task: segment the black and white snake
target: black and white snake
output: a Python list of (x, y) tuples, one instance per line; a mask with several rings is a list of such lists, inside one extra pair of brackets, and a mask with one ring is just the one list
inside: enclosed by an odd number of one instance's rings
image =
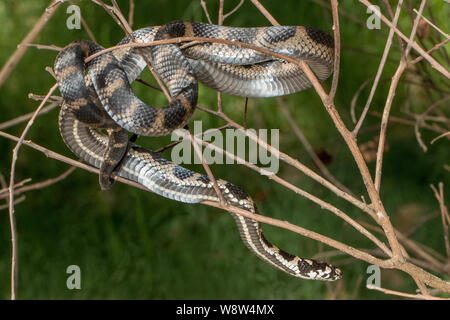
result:
[[(63, 100), (59, 118), (59, 128), (64, 141), (77, 156), (94, 166), (100, 168), (100, 184), (103, 189), (109, 188), (113, 182), (112, 174), (137, 182), (154, 192), (167, 198), (186, 203), (198, 203), (206, 200), (220, 202), (219, 198), (209, 178), (176, 165), (159, 154), (143, 148), (128, 141), (128, 132), (149, 136), (166, 135), (186, 124), (194, 111), (197, 101), (197, 80), (223, 93), (248, 97), (268, 97), (288, 94), (308, 88), (312, 85), (298, 66), (249, 49), (217, 43), (198, 43), (180, 48), (179, 44), (167, 44), (137, 49), (128, 47), (100, 55), (86, 64), (83, 59), (104, 48), (93, 42), (82, 40), (71, 43), (60, 52), (55, 61), (55, 70)], [(319, 79), (324, 80), (331, 74), (333, 66), (333, 39), (321, 30), (299, 26), (286, 27), (234, 28), (182, 21), (175, 21), (160, 27), (151, 27), (138, 30), (132, 34), (135, 42), (142, 43), (184, 36), (215, 38), (244, 42), (295, 58), (305, 60)], [(261, 259), (296, 277), (330, 281), (340, 279), (342, 274), (340, 270), (332, 265), (298, 257), (282, 251), (266, 240), (257, 221), (232, 213), (244, 244)], [(172, 99), (167, 106), (159, 108), (148, 106), (133, 94), (130, 85), (147, 65), (142, 55), (149, 61), (156, 72), (168, 87)], [(254, 202), (242, 189), (226, 181), (218, 179), (217, 184), (227, 204), (253, 213), (257, 212)], [(101, 133), (98, 129), (107, 129), (108, 137)], [(119, 44), (129, 43), (131, 39), (125, 38)]]

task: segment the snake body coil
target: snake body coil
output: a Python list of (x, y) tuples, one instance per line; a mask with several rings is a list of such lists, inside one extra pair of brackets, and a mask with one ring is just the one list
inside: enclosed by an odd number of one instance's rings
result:
[[(249, 97), (277, 96), (295, 92), (311, 87), (310, 83), (299, 67), (253, 50), (216, 43), (204, 43), (189, 45), (183, 48), (178, 44), (166, 44), (138, 49), (124, 48), (98, 56), (85, 65), (84, 58), (103, 49), (99, 44), (84, 40), (73, 42), (60, 52), (55, 62), (55, 70), (63, 100), (59, 121), (60, 132), (67, 146), (79, 157), (94, 166), (100, 168), (100, 185), (106, 190), (112, 183), (112, 174), (137, 182), (156, 193), (173, 200), (190, 203), (198, 203), (206, 200), (220, 202), (209, 178), (176, 165), (158, 154), (128, 142), (128, 131), (141, 135), (154, 136), (165, 135), (186, 124), (193, 112), (197, 101), (197, 81), (225, 93)], [(142, 43), (184, 36), (218, 38), (248, 43), (306, 61), (321, 82), (331, 74), (333, 63), (333, 39), (322, 31), (305, 27), (232, 28), (192, 22), (176, 21), (161, 27), (151, 27), (138, 30), (132, 34), (135, 42)], [(329, 264), (301, 258), (282, 251), (266, 240), (257, 221), (232, 213), (244, 244), (261, 259), (296, 277), (319, 280), (336, 280), (341, 278), (341, 271)], [(145, 59), (149, 61), (157, 73), (166, 84), (173, 99), (167, 106), (160, 108), (148, 106), (133, 94), (130, 86), (146, 65)], [(221, 193), (228, 205), (256, 213), (257, 209), (250, 197), (241, 189), (231, 183), (218, 179), (217, 183)], [(107, 129), (107, 137), (95, 129)], [(132, 40), (125, 38), (118, 44), (126, 44)]]

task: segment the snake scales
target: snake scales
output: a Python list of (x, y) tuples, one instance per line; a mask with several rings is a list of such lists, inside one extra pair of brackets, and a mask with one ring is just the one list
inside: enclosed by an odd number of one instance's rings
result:
[[(219, 198), (209, 178), (176, 165), (159, 154), (143, 148), (129, 141), (128, 131), (137, 135), (154, 136), (166, 135), (186, 124), (194, 111), (197, 100), (197, 80), (223, 93), (248, 97), (265, 97), (285, 95), (311, 87), (310, 82), (298, 66), (249, 49), (216, 43), (198, 43), (182, 47), (178, 44), (167, 44), (137, 49), (128, 47), (102, 54), (85, 64), (85, 58), (103, 49), (97, 44), (84, 39), (70, 44), (60, 52), (55, 61), (55, 71), (63, 101), (59, 118), (59, 129), (66, 144), (78, 157), (100, 169), (100, 184), (103, 190), (111, 187), (113, 174), (138, 182), (155, 193), (174, 200), (189, 203), (197, 203), (207, 200), (219, 202)], [(142, 43), (184, 36), (189, 36), (228, 39), (248, 43), (299, 59), (305, 60), (319, 79), (324, 80), (331, 74), (333, 65), (333, 39), (322, 31), (307, 27), (285, 27), (236, 28), (181, 21), (175, 21), (160, 27), (151, 27), (138, 30), (132, 33), (135, 42)], [(298, 257), (282, 251), (266, 240), (257, 221), (230, 212), (236, 222), (244, 244), (261, 259), (289, 274), (301, 278), (333, 281), (341, 278), (341, 271), (332, 265)], [(148, 106), (133, 94), (130, 85), (147, 65), (145, 60), (149, 61), (156, 72), (168, 87), (172, 99), (167, 106), (159, 108)], [(253, 201), (243, 190), (228, 182), (220, 179), (216, 183), (228, 205), (256, 213), (257, 209)], [(133, 41), (127, 37), (118, 44), (125, 44)], [(108, 137), (98, 130), (106, 129)]]

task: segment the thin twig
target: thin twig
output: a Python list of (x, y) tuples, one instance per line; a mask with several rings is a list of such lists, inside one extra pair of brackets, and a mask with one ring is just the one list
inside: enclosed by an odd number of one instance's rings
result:
[(244, 0), (240, 0), (240, 2), (231, 10), (227, 13), (223, 15), (223, 19), (222, 22), (228, 17), (232, 15), (234, 13), (241, 7), (244, 2)]
[(332, 12), (333, 20), (334, 42), (334, 66), (332, 83), (331, 88), (329, 95), (330, 101), (334, 101), (335, 96), (337, 89), (339, 77), (340, 67), (340, 54), (341, 50), (340, 31), (339, 19), (338, 4), (338, 0), (331, 0)]
[(276, 26), (280, 26), (280, 24), (278, 22), (263, 5), (257, 0), (250, 0), (253, 4), (268, 20), (272, 25)]
[[(93, 167), (76, 160), (66, 157), (60, 154), (39, 145), (31, 141), (27, 140), (23, 140), (22, 144), (32, 148), (42, 153), (47, 157), (66, 163), (70, 165), (98, 175), (99, 173), (99, 169)], [(140, 184), (117, 176), (111, 177), (115, 180), (129, 185), (146, 191), (150, 191)], [(8, 139), (14, 141), (19, 142), (20, 138), (2, 131), (0, 131), (0, 136)]]
[[(3, 130), (11, 127), (24, 122), (28, 120), (33, 116), (34, 112), (32, 112), (7, 121), (2, 123), (0, 123), (0, 130)], [(59, 106), (60, 102), (52, 102), (52, 103), (42, 109), (39, 115), (42, 115), (47, 113)]]
[(329, 171), (325, 165), (317, 155), (314, 151), (311, 145), (303, 133), (297, 125), (293, 119), (291, 114), (287, 107), (282, 98), (278, 98), (277, 101), (281, 109), (295, 134), (304, 147), (316, 166), (317, 166), (324, 176), (332, 183), (338, 187), (342, 190), (351, 195), (354, 195), (351, 191), (337, 180)]
[[(115, 0), (112, 1), (113, 6), (106, 5), (103, 1), (99, 0), (93, 0), (93, 2), (98, 4), (102, 6), (107, 12), (124, 31), (130, 40), (130, 44), (137, 44), (132, 34), (132, 30), (127, 21), (121, 12)], [(171, 101), (171, 97), (160, 78), (153, 68), (150, 62), (147, 58), (145, 54), (138, 48), (141, 46), (137, 46), (137, 51), (142, 57), (161, 89), (168, 101)], [(85, 61), (86, 63), (95, 56), (95, 54), (88, 57)], [(102, 50), (98, 53), (103, 52)]]
[(423, 300), (448, 300), (450, 299), (436, 297), (428, 295), (414, 294), (410, 294), (402, 292), (392, 290), (379, 287), (372, 285), (365, 286), (369, 289), (373, 290), (380, 291), (386, 294), (392, 295), (409, 298)]
[[(426, 285), (434, 287), (444, 291), (450, 291), (449, 285), (438, 278), (426, 272), (413, 264), (428, 267), (427, 259), (415, 261), (409, 258), (406, 252), (397, 240), (396, 235), (401, 238), (393, 228), (381, 201), (378, 191), (372, 179), (359, 149), (351, 134), (345, 126), (336, 109), (333, 100), (337, 87), (337, 83), (327, 95), (305, 61), (294, 62), (279, 54), (278, 58), (300, 65), (316, 90), (326, 109), (351, 152), (359, 169), (370, 199), (370, 204), (357, 200), (351, 195), (338, 189), (335, 184), (313, 173), (296, 160), (282, 153), (278, 155), (279, 159), (302, 171), (329, 189), (371, 215), (381, 227), (383, 233), (387, 238), (392, 249), (387, 248), (382, 242), (362, 228), (360, 224), (355, 224), (357, 230), (368, 237), (388, 256), (388, 260), (381, 260), (362, 250), (356, 249), (308, 230), (266, 217), (255, 215), (245, 211), (227, 206), (222, 203), (208, 204), (217, 207), (243, 215), (264, 223), (270, 223), (323, 242), (355, 257), (378, 265), (385, 268), (393, 268), (405, 271), (411, 275), (425, 297), (429, 297)], [(353, 220), (338, 209), (326, 202), (322, 202), (300, 189), (273, 175), (267, 177), (290, 189), (308, 198), (336, 214), (346, 221), (354, 224)], [(118, 8), (116, 1), (112, 0), (113, 6), (103, 6), (125, 30), (127, 34), (131, 33), (131, 29)], [(41, 147), (22, 139), (22, 144), (34, 147), (47, 155), (51, 154), (61, 161), (75, 162), (77, 167), (82, 167), (86, 170), (98, 172), (98, 170), (71, 159), (65, 159), (59, 154), (52, 154), (49, 150), (43, 151)], [(247, 126), (245, 121), (243, 127), (232, 121), (223, 113), (221, 100), (218, 101), (219, 111), (208, 110), (207, 112), (214, 114), (226, 121), (227, 125), (244, 131)], [(411, 38), (406, 40), (408, 44), (407, 53), (411, 47), (419, 52), (419, 58), (425, 57), (432, 66), (439, 69), (439, 65), (434, 66), (429, 57), (430, 51), (420, 54), (420, 48)], [(250, 0), (274, 24), (279, 25), (266, 9), (256, 0)], [(186, 37), (159, 42), (163, 43), (180, 43), (184, 41), (193, 41), (202, 42), (202, 39), (196, 38), (190, 40)], [(253, 136), (251, 138), (268, 151), (279, 151)], [(223, 0), (220, 0), (219, 22), (222, 23), (226, 17), (223, 13)], [(390, 32), (394, 31), (399, 37), (405, 38), (395, 26), (390, 28)], [(446, 120), (438, 112), (432, 121)], [(343, 12), (337, 9), (337, 1), (333, 0), (336, 10), (334, 17), (339, 18), (337, 12)], [(0, 135), (12, 139), (19, 139), (0, 131)], [(204, 42), (221, 42), (213, 39), (203, 39)], [(140, 184), (128, 182), (129, 184), (144, 189)], [(386, 0), (392, 18), (392, 10)], [(406, 55), (402, 55), (402, 61), (406, 61)], [(393, 118), (387, 114), (387, 122)], [(334, 73), (336, 78), (333, 82), (337, 81), (338, 74)], [(233, 41), (232, 46), (240, 45)], [(241, 45), (242, 47), (252, 48), (251, 46)], [(92, 0), (97, 3), (103, 2), (99, 0)], [(383, 20), (387, 25), (392, 22)], [(253, 50), (261, 51), (260, 47)], [(157, 45), (156, 41), (150, 45)], [(423, 116), (428, 120), (430, 116)], [(272, 56), (278, 57), (269, 51)], [(414, 27), (411, 35), (415, 33)], [(59, 3), (55, 0), (54, 4)], [(369, 2), (364, 0), (360, 2)]]
[(450, 251), (449, 228), (449, 224), (450, 218), (447, 206), (445, 205), (444, 194), (444, 189), (443, 191), (444, 186), (442, 182), (440, 182), (438, 186), (439, 188), (439, 192), (437, 189), (434, 185), (430, 185), (435, 195), (435, 196), (439, 203), (443, 228), (444, 241), (446, 250), (448, 271), (450, 274)]
[[(339, 8), (339, 14), (343, 16), (349, 20), (354, 22), (360, 26), (364, 28), (366, 28), (367, 27), (366, 22), (351, 14), (341, 8)], [(319, 5), (324, 8), (331, 10), (332, 9), (330, 3), (329, 5), (329, 1), (321, 0), (309, 0)]]
[[(438, 71), (447, 78), (450, 79), (450, 72), (445, 69), (441, 64), (428, 54), (425, 50), (421, 48), (418, 44), (407, 37), (387, 19), (384, 15), (380, 14), (380, 19), (387, 25), (391, 28), (405, 41), (415, 50), (429, 62), (432, 67)], [(373, 5), (367, 0), (358, 0), (362, 3), (368, 7)]]
[[(387, 59), (392, 42), (392, 39), (394, 35), (394, 31), (391, 27), (382, 57), (374, 80), (370, 93), (363, 110), (357, 124), (352, 132), (353, 137), (356, 138), (364, 120), (370, 107), (373, 97), (378, 86), (379, 81)], [(393, 22), (393, 25), (396, 27), (400, 13), (403, 0), (399, 0), (397, 6)]]
[[(405, 248), (409, 250), (422, 260), (427, 262), (420, 265), (425, 266), (429, 269), (437, 272), (446, 273), (447, 271), (444, 266), (444, 263), (442, 257), (437, 255), (433, 252), (431, 252), (427, 246), (418, 243), (410, 239), (398, 230), (395, 230), (396, 235), (401, 243)], [(369, 230), (373, 230), (383, 235), (383, 230), (380, 228), (363, 221), (356, 221)], [(408, 259), (411, 261), (411, 258)]]
[(224, 10), (224, 0), (219, 0), (219, 4), (218, 19), (218, 24), (219, 26), (223, 24), (224, 16), (223, 14)]
[(72, 166), (70, 168), (60, 175), (54, 178), (49, 179), (44, 181), (33, 184), (19, 188), (15, 186), (15, 195), (19, 195), (19, 194), (33, 190), (35, 190), (42, 189), (57, 183), (63, 180), (69, 176), (69, 175), (77, 168)]
[(205, 161), (202, 153), (199, 147), (196, 142), (194, 137), (190, 131), (189, 133), (189, 137), (195, 153), (200, 159), (203, 167), (212, 183), (214, 189), (219, 199), (219, 201), (221, 205), (225, 205), (227, 203), (226, 202), (223, 195), (211, 170), (208, 165)]
[(132, 29), (134, 22), (134, 13), (135, 5), (134, 0), (129, 0), (129, 4), (128, 19), (128, 24)]
[[(441, 34), (448, 40), (450, 40), (450, 35), (446, 33), (439, 28), (428, 19), (420, 14), (420, 18), (423, 20), (436, 30)], [(412, 10), (417, 14), (419, 14), (419, 12), (415, 9)]]
[[(0, 176), (0, 180), (2, 185), (2, 189), (0, 189), (0, 197), (2, 197), (5, 193), (6, 195), (9, 193), (9, 189), (8, 185), (4, 185), (3, 180), (4, 178), (1, 174)], [(27, 178), (15, 184), (14, 187), (16, 189), (20, 187), (21, 187), (26, 184), (32, 180), (31, 178)]]
[[(219, 0), (218, 20), (218, 25), (220, 26), (223, 24), (224, 18), (223, 14), (224, 0)], [(217, 93), (217, 98), (218, 110), (219, 112), (223, 112), (222, 105), (222, 94), (219, 90)]]
[[(202, 204), (223, 209), (224, 210), (234, 212), (261, 222), (270, 224), (287, 229), (305, 236), (325, 243), (351, 255), (358, 259), (362, 259), (371, 263), (383, 265), (383, 261), (377, 259), (371, 255), (335, 240), (321, 235), (312, 231), (299, 227), (288, 222), (251, 213), (245, 210), (210, 201), (203, 201)], [(24, 140), (23, 144), (42, 152), (47, 156), (54, 159), (65, 162), (93, 173), (98, 174), (99, 170), (75, 160), (63, 156), (29, 141)], [(129, 180), (114, 176), (115, 181), (116, 180), (144, 190), (150, 191), (141, 185)], [(0, 131), (0, 136), (19, 142), (19, 138)]]
[(431, 140), (430, 144), (433, 144), (438, 140), (446, 136), (450, 136), (450, 131), (449, 131), (447, 132), (446, 132), (438, 136), (432, 140)]
[[(400, 117), (392, 116), (393, 115), (389, 116), (389, 122), (397, 123), (414, 127), (416, 123), (416, 121), (405, 119)], [(423, 124), (419, 124), (421, 128), (424, 128), (431, 131), (436, 132), (440, 134), (445, 133), (446, 131), (442, 129), (435, 126), (431, 126), (424, 123)], [(369, 112), (370, 115), (380, 118), (382, 118), (382, 114), (381, 114), (377, 112)]]
[[(408, 56), (413, 44), (413, 40), (415, 37), (417, 29), (420, 19), (420, 14), (414, 22), (414, 23), (409, 39), (404, 55), (401, 60), (392, 80), (385, 106), (383, 112), (383, 117), (381, 123), (381, 127), (379, 137), (379, 142), (377, 152), (376, 166), (375, 177), (375, 186), (377, 191), (380, 190), (382, 171), (383, 157), (385, 145), (387, 127), (388, 123), (389, 116), (392, 104), (399, 81), (401, 77), (407, 66), (407, 60)], [(420, 13), (422, 13), (426, 3), (426, 0), (422, 0), (420, 7)], [(390, 27), (395, 29), (395, 26)], [(366, 0), (359, 0), (364, 1)]]
[[(331, 117), (336, 127), (346, 143), (350, 150), (359, 169), (373, 206), (377, 213), (374, 219), (383, 229), (393, 250), (393, 257), (384, 263), (385, 267), (400, 269), (412, 275), (421, 281), (431, 286), (437, 286), (440, 288), (448, 287), (449, 285), (438, 278), (433, 276), (416, 266), (405, 261), (404, 252), (395, 235), (394, 229), (384, 208), (375, 185), (372, 180), (369, 171), (362, 155), (355, 141), (341, 119), (333, 103), (332, 103), (320, 84), (315, 75), (304, 61), (300, 61), (300, 66), (320, 97), (327, 111)], [(413, 47), (421, 53), (426, 55), (417, 44), (410, 42)], [(385, 22), (391, 27), (393, 27), (391, 23), (383, 16)], [(364, 2), (369, 3), (365, 0), (359, 0)], [(432, 60), (428, 56), (427, 60)], [(400, 33), (397, 29), (396, 33)]]
[(39, 112), (55, 89), (59, 86), (56, 84), (51, 87), (51, 88), (44, 99), (36, 110), (34, 114), (30, 119), (22, 134), (13, 150), (12, 161), (10, 173), (9, 192), (9, 197), (8, 201), (9, 207), (9, 214), (12, 243), (11, 271), (11, 300), (15, 300), (17, 293), (18, 267), (18, 247), (16, 226), (14, 210), (14, 191), (15, 169), (17, 159), (19, 150), (22, 144), (25, 137)]
[[(14, 205), (14, 206), (22, 202), (26, 199), (26, 196), (24, 195), (20, 197), (16, 199), (15, 198)], [(9, 203), (7, 202), (6, 204), (2, 205), (0, 205), (0, 210), (6, 209), (9, 208)]]
[(442, 104), (450, 100), (450, 95), (447, 95), (441, 99), (431, 105), (426, 111), (421, 114), (416, 116), (416, 122), (414, 126), (414, 131), (418, 142), (424, 152), (427, 152), (428, 148), (423, 141), (421, 137), (420, 130), (420, 126), (423, 125), (427, 115), (428, 114), (436, 108)]
[(207, 6), (204, 0), (200, 0), (200, 3), (203, 10), (207, 18), (208, 22), (208, 23), (212, 24), (213, 23), (209, 15), (207, 8)]
[(18, 48), (23, 47), (34, 47), (40, 50), (47, 50), (56, 51), (60, 51), (64, 48), (54, 45), (47, 45), (30, 43), (26, 43), (24, 44), (20, 44), (19, 43)]
[[(25, 37), (20, 44), (25, 44), (32, 43), (39, 34), (56, 11), (61, 3), (56, 3), (50, 10), (45, 10), (37, 22), (30, 31)], [(0, 71), (0, 88), (14, 69), (17, 64), (21, 59), (29, 47), (25, 46), (19, 46), (16, 50), (10, 57)]]
[(214, 145), (201, 140), (195, 136), (194, 138), (197, 143), (200, 143), (206, 147), (211, 149), (220, 154), (224, 154), (227, 158), (232, 159), (237, 163), (241, 164), (257, 172), (266, 176), (277, 183), (310, 200), (325, 209), (331, 212), (343, 220), (369, 239), (383, 251), (386, 255), (390, 256), (391, 254), (390, 250), (386, 246), (386, 245), (376, 238), (361, 225), (337, 208), (302, 189), (295, 186), (285, 180), (274, 174), (269, 175), (265, 170), (233, 154)]
[(297, 160), (268, 144), (260, 139), (250, 131), (246, 130), (240, 125), (229, 118), (225, 114), (214, 111), (199, 105), (196, 108), (203, 111), (214, 115), (223, 119), (231, 126), (239, 130), (248, 137), (257, 143), (261, 147), (271, 152), (276, 157), (299, 170), (340, 197), (351, 203), (362, 210), (372, 215), (375, 214), (369, 206), (363, 202), (338, 188), (332, 183), (322, 177)]
[[(162, 147), (155, 150), (154, 151), (154, 152), (159, 153), (161, 153), (167, 150), (172, 148), (182, 142), (183, 142), (183, 139), (179, 139), (181, 140), (175, 141), (167, 145)], [(219, 131), (230, 128), (231, 127), (227, 124), (218, 128), (208, 130), (208, 133)], [(204, 132), (200, 132), (195, 134), (194, 137), (198, 137), (204, 134)]]
[[(93, 42), (97, 42), (95, 37), (93, 33), (86, 22), (82, 15), (80, 15), (80, 20), (83, 27), (88, 34), (88, 35)], [(72, 6), (73, 5), (73, 1), (69, 0), (69, 2)]]

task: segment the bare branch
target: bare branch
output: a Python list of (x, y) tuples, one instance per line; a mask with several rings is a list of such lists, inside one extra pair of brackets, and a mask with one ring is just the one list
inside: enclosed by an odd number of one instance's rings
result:
[(367, 285), (366, 287), (369, 289), (373, 290), (380, 291), (386, 294), (415, 299), (426, 300), (449, 300), (449, 299), (434, 297), (435, 296), (416, 294), (410, 294), (392, 290), (388, 289), (381, 288), (373, 285)]
[[(378, 83), (381, 77), (389, 52), (392, 43), (392, 39), (394, 35), (394, 31), (391, 27), (388, 37), (384, 51), (378, 68), (377, 73), (368, 98), (362, 113), (352, 133), (355, 139), (356, 138), (364, 120), (370, 107), (373, 97), (378, 86)], [(400, 13), (403, 0), (399, 0), (392, 25), (396, 26), (397, 24)]]
[[(414, 22), (413, 28), (404, 54), (396, 71), (392, 80), (388, 95), (384, 109), (383, 114), (381, 125), (380, 135), (377, 153), (376, 167), (375, 178), (375, 186), (377, 191), (380, 190), (382, 170), (383, 157), (385, 144), (386, 134), (389, 116), (392, 104), (395, 94), (400, 78), (405, 70), (407, 66), (407, 60), (408, 56), (413, 44), (413, 40), (416, 34), (417, 29), (420, 19), (420, 15), (419, 15)], [(420, 7), (420, 14), (423, 12), (424, 7), (426, 3), (426, 0), (422, 0)], [(392, 29), (396, 28), (393, 24), (391, 28)], [(367, 1), (365, 0), (359, 0), (362, 1)]]
[[(32, 43), (39, 34), (56, 11), (60, 4), (59, 2), (54, 4), (51, 9), (45, 11), (30, 31), (22, 41), (21, 44), (25, 44)], [(14, 69), (17, 64), (22, 58), (28, 48), (27, 46), (20, 46), (10, 57), (0, 71), (0, 88), (9, 75)]]
[(8, 205), (9, 203), (9, 214), (12, 243), (11, 273), (11, 299), (14, 300), (16, 299), (17, 290), (18, 270), (18, 248), (16, 225), (14, 211), (14, 191), (15, 169), (18, 153), (19, 149), (23, 142), (25, 136), (28, 132), (34, 121), (34, 120), (47, 100), (53, 92), (57, 87), (59, 85), (55, 84), (49, 91), (44, 99), (36, 110), (34, 114), (30, 119), (14, 149), (13, 150), (11, 169), (10, 173), (9, 194)]
[(334, 101), (335, 96), (337, 89), (339, 77), (340, 65), (340, 51), (341, 53), (340, 36), (339, 16), (338, 7), (338, 0), (333, 0), (331, 1), (333, 20), (334, 42), (334, 55), (335, 53), (334, 62), (334, 68), (333, 75), (332, 84), (329, 96), (330, 101)]
[[(432, 67), (438, 71), (447, 78), (450, 79), (450, 72), (445, 69), (441, 64), (432, 57), (415, 42), (409, 39), (397, 28), (387, 19), (384, 15), (380, 14), (380, 17), (383, 22), (391, 28), (405, 41), (415, 50), (429, 62)], [(367, 0), (358, 0), (362, 3), (368, 7), (373, 5)]]
[(440, 182), (439, 185), (439, 192), (437, 189), (434, 185), (431, 185), (431, 187), (435, 195), (435, 196), (439, 203), (443, 228), (444, 239), (447, 257), (447, 264), (448, 272), (450, 275), (450, 248), (449, 231), (450, 217), (447, 206), (445, 205), (444, 200), (444, 189), (443, 191), (444, 186), (442, 182)]

